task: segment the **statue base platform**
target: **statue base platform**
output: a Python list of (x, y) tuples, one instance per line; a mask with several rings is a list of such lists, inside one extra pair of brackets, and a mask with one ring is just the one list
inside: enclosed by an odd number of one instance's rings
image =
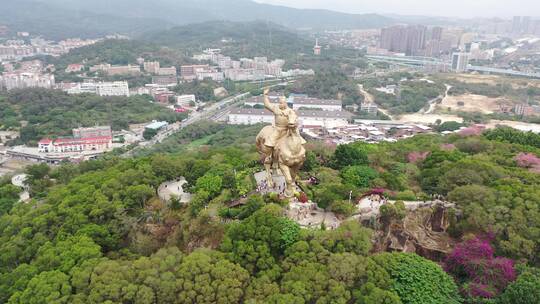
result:
[(254, 174), (255, 179), (257, 184), (257, 192), (263, 195), (265, 194), (272, 193), (283, 194), (286, 188), (286, 181), (284, 176), (280, 174), (271, 176), (273, 177), (274, 187), (272, 188), (268, 186), (266, 171), (262, 171)]

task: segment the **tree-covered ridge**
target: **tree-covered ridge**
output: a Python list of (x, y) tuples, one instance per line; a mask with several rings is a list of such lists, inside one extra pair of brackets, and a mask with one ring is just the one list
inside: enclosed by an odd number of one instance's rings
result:
[(83, 63), (89, 66), (97, 64), (106, 63), (113, 65), (118, 65), (137, 64), (137, 58), (157, 52), (160, 48), (158, 46), (140, 41), (123, 39), (106, 39), (95, 44), (70, 50), (70, 52), (59, 57), (48, 57), (47, 62), (55, 65), (56, 68), (63, 70), (70, 64), (77, 63)]
[[(129, 124), (148, 122), (155, 119), (173, 122), (184, 118), (185, 114), (175, 113), (166, 108), (151, 102), (149, 97), (145, 96), (119, 97), (102, 97), (90, 94), (78, 95), (69, 95), (61, 91), (40, 89), (31, 89), (27, 90), (14, 90), (0, 97), (0, 127), (8, 129), (20, 129), (20, 143), (34, 144), (44, 136), (62, 136), (71, 135), (72, 128), (100, 125), (111, 125), (114, 130), (127, 129)], [(22, 126), (21, 121), (28, 122)]]
[(266, 56), (270, 59), (288, 59), (295, 58), (298, 53), (309, 53), (314, 43), (307, 40), (301, 35), (291, 30), (272, 23), (259, 21), (245, 22), (213, 21), (176, 27), (169, 30), (147, 35), (146, 40), (158, 45), (162, 45), (199, 53), (206, 48), (221, 48), (223, 54), (239, 59), (245, 57), (250, 58), (258, 56)]
[(77, 37), (88, 38), (98, 38), (108, 35), (120, 33), (127, 35), (134, 35), (144, 33), (148, 31), (163, 29), (172, 24), (163, 20), (148, 18), (142, 18), (135, 16), (131, 17), (115, 14), (110, 10), (106, 12), (94, 13), (87, 10), (67, 10), (65, 5), (54, 5), (49, 1), (19, 0), (21, 1), (6, 1), (3, 5), (0, 15), (3, 24), (8, 25), (13, 35), (18, 31), (26, 31), (34, 34), (41, 35), (48, 39), (52, 39), (59, 40)]
[(360, 105), (363, 99), (359, 92), (358, 87), (355, 82), (348, 77), (345, 73), (335, 67), (324, 67), (313, 76), (307, 77), (294, 82), (286, 88), (287, 93), (306, 94), (311, 97), (315, 97), (325, 99), (337, 99), (342, 100), (344, 105)]
[[(446, 268), (453, 276), (447, 275), (439, 265), (413, 254), (391, 253), (373, 253), (373, 231), (354, 220), (346, 221), (336, 230), (301, 230), (297, 224), (283, 216), (282, 201), (275, 196), (261, 196), (253, 193), (252, 173), (262, 169), (252, 145), (241, 143), (257, 131), (250, 126), (235, 134), (210, 124), (206, 130), (196, 134), (197, 128), (181, 131), (175, 140), (180, 146), (189, 143), (189, 135), (207, 139), (207, 145), (194, 145), (175, 154), (158, 154), (132, 159), (105, 158), (76, 165), (65, 165), (51, 169), (44, 165), (28, 167), (29, 183), (34, 200), (27, 204), (16, 203), (10, 211), (0, 217), (0, 302), (18, 303), (365, 303), (472, 303), (477, 300), (467, 297), (467, 285), (473, 278), (459, 279), (460, 272)], [(466, 239), (469, 234), (493, 234), (493, 250), (478, 260), (499, 270), (495, 254), (538, 265), (538, 192), (539, 176), (521, 162), (520, 154), (539, 155), (538, 148), (490, 140), (481, 136), (449, 136), (427, 135), (398, 142), (375, 145), (360, 143), (335, 147), (310, 142), (308, 157), (301, 177), (316, 176), (319, 185), (305, 185), (306, 194), (320, 206), (342, 214), (350, 212), (349, 194), (355, 197), (374, 187), (385, 188), (390, 196), (413, 200), (431, 193), (446, 194), (464, 213), (451, 224), (452, 235)], [(499, 288), (492, 301), (510, 303), (526, 293), (534, 304), (534, 285), (540, 277), (537, 269), (518, 265), (514, 277)], [(166, 204), (155, 197), (157, 188), (164, 181), (173, 180), (183, 175), (188, 182), (186, 189), (193, 194), (193, 201), (185, 206), (174, 200)], [(388, 210), (384, 216), (399, 216), (400, 210)], [(229, 204), (244, 200), (244, 204), (237, 208)], [(452, 257), (461, 257), (457, 250)]]

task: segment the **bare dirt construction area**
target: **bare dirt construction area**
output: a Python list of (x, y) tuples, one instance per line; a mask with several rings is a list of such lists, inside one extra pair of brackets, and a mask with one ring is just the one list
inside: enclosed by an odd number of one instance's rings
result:
[(442, 122), (450, 121), (463, 122), (462, 118), (455, 115), (441, 114), (423, 114), (416, 113), (412, 114), (406, 114), (399, 117), (398, 121), (405, 123), (411, 123), (430, 124), (434, 124), (439, 120)]
[(480, 84), (482, 83), (490, 85), (495, 85), (505, 83), (511, 84), (514, 89), (525, 88), (531, 86), (540, 87), (540, 80), (535, 79), (515, 78), (506, 76), (492, 75), (468, 74), (445, 74), (442, 78), (452, 79), (467, 83), (475, 83)]
[(540, 133), (540, 124), (521, 122), (517, 121), (497, 120), (492, 120), (485, 126), (488, 128), (494, 128), (498, 126), (508, 126), (517, 129), (521, 131), (527, 132), (531, 131), (535, 133)]
[(437, 105), (436, 112), (453, 112), (457, 111), (466, 112), (479, 112), (485, 114), (489, 114), (501, 111), (501, 106), (511, 106), (514, 104), (512, 102), (504, 98), (491, 98), (483, 95), (467, 94), (462, 95), (454, 96), (449, 95), (444, 98), (441, 103)]

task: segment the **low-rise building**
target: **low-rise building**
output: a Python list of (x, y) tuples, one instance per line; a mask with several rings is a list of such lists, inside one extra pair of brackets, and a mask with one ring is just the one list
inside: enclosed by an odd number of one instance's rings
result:
[(97, 95), (102, 96), (125, 96), (129, 97), (130, 96), (128, 83), (125, 81), (120, 81), (116, 82), (106, 82), (98, 83), (96, 87), (96, 91)]
[(65, 70), (66, 73), (74, 73), (83, 71), (85, 66), (82, 64), (69, 64)]
[(49, 89), (55, 87), (55, 80), (54, 75), (50, 74), (32, 73), (19, 73), (16, 72), (12, 73), (5, 73), (0, 76), (0, 88), (4, 88), (7, 90), (28, 88), (32, 88), (36, 87)]
[(302, 97), (292, 97), (293, 110), (308, 109), (319, 109), (325, 111), (342, 111), (342, 101), (340, 100), (320, 99), (316, 98)]
[(180, 74), (182, 79), (184, 80), (191, 81), (197, 79), (197, 72), (201, 72), (210, 69), (210, 68), (208, 64), (204, 64), (202, 65), (182, 65), (180, 68)]
[(41, 153), (62, 153), (73, 152), (96, 151), (109, 151), (112, 147), (112, 134), (110, 126), (97, 126), (97, 127), (73, 129), (73, 137), (67, 138), (60, 138), (56, 139), (44, 138), (38, 142), (38, 151)]
[(44, 139), (38, 142), (38, 146), (39, 152), (44, 153), (61, 153), (72, 152), (95, 151), (106, 151), (112, 149), (112, 137), (96, 137), (94, 138), (83, 138), (79, 139), (69, 138), (61, 138), (53, 140), (51, 139)]
[(514, 112), (516, 115), (527, 116), (535, 116), (540, 115), (540, 106), (523, 104), (516, 104), (514, 108)]
[(396, 94), (396, 90), (398, 90), (398, 87), (395, 85), (388, 85), (385, 87), (376, 88), (375, 90), (388, 94), (394, 95)]
[(152, 79), (152, 83), (155, 84), (162, 86), (176, 86), (178, 83), (178, 78), (175, 76), (153, 76)]
[(89, 82), (77, 83), (73, 85), (68, 87), (64, 90), (69, 94), (81, 94), (85, 93), (96, 94), (100, 96), (125, 96), (129, 97), (130, 93), (128, 83), (125, 81), (119, 81), (115, 82)]
[(264, 69), (248, 68), (244, 68), (240, 69), (228, 69), (224, 71), (225, 77), (231, 80), (236, 81), (254, 81), (261, 80), (265, 79), (265, 73)]
[(129, 65), (125, 66), (111, 66), (105, 71), (107, 74), (112, 76), (117, 75), (136, 75), (140, 74), (140, 66), (136, 65)]
[(101, 71), (106, 73), (111, 76), (116, 75), (136, 75), (140, 74), (140, 66), (136, 65), (118, 66), (113, 66), (109, 64), (105, 63), (106, 64), (101, 64), (95, 65), (89, 68), (90, 73), (91, 72), (96, 72)]
[(105, 72), (112, 66), (109, 64), (106, 63), (102, 64), (98, 64), (90, 67), (89, 70), (89, 71), (93, 73), (94, 72), (103, 71), (101, 72)]
[(94, 126), (96, 127), (78, 128), (72, 130), (73, 136), (75, 138), (88, 138), (101, 137), (105, 137), (107, 136), (112, 137), (112, 131), (110, 126)]
[(378, 112), (378, 106), (374, 103), (362, 103), (360, 107), (360, 111), (365, 112), (369, 114), (377, 114)]
[(165, 121), (155, 121), (155, 120), (151, 123), (145, 126), (145, 129), (158, 130), (162, 129), (168, 126), (168, 123)]
[(190, 95), (184, 95), (176, 96), (176, 103), (181, 106), (186, 106), (193, 102), (193, 103), (196, 102), (196, 96), (192, 94), (188, 94)]
[(220, 82), (224, 80), (224, 73), (216, 70), (204, 70), (196, 73), (196, 78), (201, 81), (206, 79), (210, 79), (217, 82)]
[[(331, 111), (309, 110), (301, 110), (297, 112), (302, 127), (324, 127), (329, 128), (347, 125), (349, 120), (354, 116), (350, 113), (345, 111)], [(274, 120), (274, 114), (265, 109), (243, 108), (236, 108), (231, 111), (228, 116), (228, 120), (229, 124), (250, 125), (260, 123), (272, 123)]]
[(173, 67), (160, 68), (158, 69), (156, 74), (162, 76), (176, 76), (177, 74), (177, 72), (176, 67), (172, 66)]
[(148, 62), (144, 62), (143, 65), (144, 71), (153, 74), (157, 74), (160, 68), (160, 63), (157, 61), (150, 61)]

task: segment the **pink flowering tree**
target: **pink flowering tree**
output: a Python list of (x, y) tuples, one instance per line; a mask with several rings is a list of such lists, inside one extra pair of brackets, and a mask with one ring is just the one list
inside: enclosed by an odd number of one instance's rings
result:
[(529, 168), (529, 172), (530, 171), (534, 173), (540, 173), (540, 158), (534, 154), (532, 153), (520, 153), (514, 157), (514, 159), (519, 167), (525, 168)]
[(430, 152), (411, 152), (407, 155), (407, 159), (409, 163), (418, 163), (424, 160), (429, 156)]
[(516, 279), (516, 274), (513, 261), (509, 259), (501, 257), (495, 257), (493, 248), (491, 247), (489, 239), (482, 239), (477, 237), (458, 244), (448, 256), (444, 264), (444, 268), (448, 273), (452, 274), (457, 281), (462, 284), (462, 290), (465, 295), (474, 298), (494, 298), (504, 290), (508, 284)]
[(530, 153), (519, 153), (514, 159), (519, 167), (527, 168), (531, 168), (536, 166), (540, 166), (540, 158), (535, 155), (536, 154)]
[(462, 136), (477, 136), (482, 134), (485, 128), (482, 126), (477, 126), (475, 125), (461, 130), (458, 134)]

